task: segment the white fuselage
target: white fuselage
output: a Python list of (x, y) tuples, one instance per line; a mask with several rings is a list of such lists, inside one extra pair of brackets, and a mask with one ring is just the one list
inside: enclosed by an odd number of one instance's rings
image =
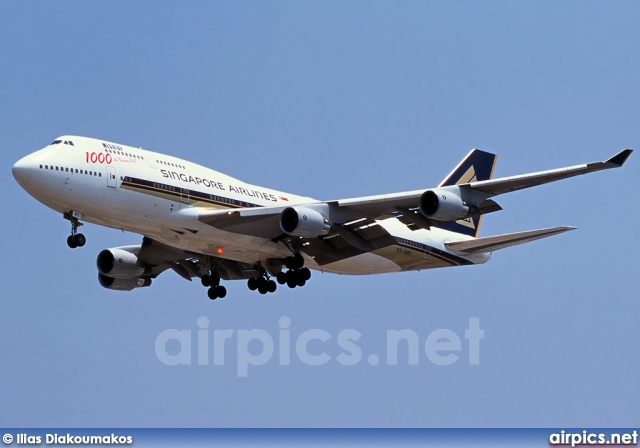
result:
[[(243, 207), (289, 206), (316, 203), (314, 199), (248, 184), (218, 172), (178, 158), (96, 139), (74, 136), (64, 136), (55, 140), (60, 141), (25, 157), (14, 166), (14, 174), (24, 189), (42, 203), (61, 213), (75, 211), (80, 213), (83, 221), (141, 234), (171, 246), (197, 253), (246, 262), (291, 256), (291, 250), (283, 243), (257, 237), (224, 231), (198, 221), (197, 209), (237, 209)], [(444, 242), (468, 240), (469, 237), (437, 228), (412, 230), (394, 218), (378, 221), (380, 225), (395, 238), (399, 244), (320, 266), (307, 256), (306, 264), (309, 268), (343, 274), (368, 274), (482, 263), (489, 259), (489, 254), (462, 255), (446, 249)]]

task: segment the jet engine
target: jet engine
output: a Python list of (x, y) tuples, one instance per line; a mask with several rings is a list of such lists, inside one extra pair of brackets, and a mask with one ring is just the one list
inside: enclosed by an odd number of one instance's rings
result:
[(140, 276), (144, 274), (146, 269), (143, 264), (133, 252), (119, 248), (103, 250), (98, 256), (97, 261), (97, 265), (99, 272), (105, 275), (116, 278), (127, 278)]
[(98, 277), (100, 285), (108, 289), (113, 290), (126, 291), (130, 291), (136, 288), (142, 287), (146, 287), (150, 286), (152, 282), (150, 278), (140, 278), (136, 277), (126, 278), (115, 278), (107, 276), (99, 272)]
[(320, 213), (309, 208), (303, 207), (287, 207), (282, 212), (280, 219), (280, 227), (283, 232), (290, 235), (308, 238), (314, 238), (322, 235), (326, 235), (329, 231), (331, 226), (330, 222)]
[(140, 247), (138, 246), (130, 246), (121, 248), (105, 249), (98, 255), (96, 264), (99, 272), (98, 276), (100, 284), (105, 288), (114, 290), (129, 291), (136, 288), (150, 286), (152, 280), (143, 276), (149, 273), (147, 268), (141, 260), (139, 260), (136, 254)]
[(426, 190), (421, 196), (419, 205), (420, 213), (429, 219), (446, 222), (461, 219), (467, 216), (469, 209), (467, 205), (463, 202), (462, 198), (450, 190), (440, 189)]

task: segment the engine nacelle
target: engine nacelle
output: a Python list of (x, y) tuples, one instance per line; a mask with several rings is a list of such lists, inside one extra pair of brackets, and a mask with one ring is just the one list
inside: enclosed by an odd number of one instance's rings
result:
[(129, 278), (115, 278), (105, 275), (101, 273), (98, 273), (99, 284), (105, 288), (112, 290), (125, 291), (130, 291), (136, 288), (142, 287), (146, 287), (150, 286), (152, 282), (150, 278), (139, 278), (135, 277)]
[(97, 266), (98, 270), (101, 274), (112, 278), (116, 278), (120, 279), (138, 277), (142, 276), (146, 270), (142, 263), (134, 253), (118, 248), (102, 250), (97, 258)]
[(314, 238), (322, 235), (326, 235), (329, 231), (331, 226), (330, 222), (320, 213), (309, 208), (303, 207), (288, 207), (282, 211), (280, 219), (280, 226), (283, 232), (289, 235), (310, 238)]
[(443, 189), (426, 190), (421, 196), (419, 207), (421, 214), (430, 219), (438, 221), (455, 221), (463, 218), (467, 216), (469, 209), (464, 203), (462, 199), (452, 191)]

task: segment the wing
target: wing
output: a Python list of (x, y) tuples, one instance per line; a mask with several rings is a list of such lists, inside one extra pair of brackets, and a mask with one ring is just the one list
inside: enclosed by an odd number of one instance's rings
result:
[(489, 197), (561, 180), (572, 177), (589, 173), (608, 169), (621, 167), (626, 161), (633, 151), (629, 149), (625, 149), (609, 159), (603, 162), (596, 162), (580, 165), (552, 170), (490, 180), (463, 184), (461, 187), (474, 191), (483, 193)]
[[(460, 189), (466, 201), (485, 213), (501, 210), (500, 206), (488, 198), (505, 193), (532, 187), (580, 175), (603, 170), (622, 167), (633, 151), (626, 149), (603, 162), (595, 162), (552, 170), (532, 173), (521, 175), (459, 184), (455, 187)], [(384, 195), (339, 200), (330, 202), (343, 210), (345, 215), (349, 215), (353, 220), (358, 216), (379, 219), (398, 215), (409, 210), (417, 210), (420, 199), (425, 190), (415, 190), (406, 192)]]
[[(490, 198), (497, 195), (597, 171), (621, 167), (633, 151), (626, 149), (608, 160), (529, 174), (488, 180), (482, 179), (491, 176), (495, 162), (495, 155), (476, 150), (472, 151), (438, 187), (437, 191), (460, 196), (461, 204), (469, 210), (466, 216), (457, 216), (452, 219), (429, 219), (419, 209), (421, 199), (427, 190), (417, 190), (390, 194), (293, 205), (285, 207), (267, 207), (226, 210), (197, 209), (198, 221), (225, 231), (262, 238), (276, 242), (283, 242), (294, 252), (302, 251), (315, 259), (321, 265), (395, 244), (394, 238), (377, 223), (380, 219), (397, 218), (411, 229), (429, 228), (435, 226), (451, 230), (452, 225), (459, 226), (454, 231), (476, 237), (479, 224), (479, 216), (500, 210), (500, 206)], [(330, 230), (313, 236), (298, 236), (283, 232), (280, 222), (284, 209), (297, 207), (310, 208), (319, 212), (331, 225)], [(453, 243), (448, 247), (453, 250), (475, 252), (497, 249), (525, 242), (569, 230), (567, 227), (523, 233), (513, 236), (501, 236), (472, 245), (468, 243)], [(469, 226), (469, 233), (458, 230)]]

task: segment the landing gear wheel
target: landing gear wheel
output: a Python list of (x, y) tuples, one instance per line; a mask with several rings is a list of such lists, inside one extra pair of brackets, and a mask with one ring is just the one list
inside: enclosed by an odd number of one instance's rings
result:
[(294, 268), (294, 258), (292, 257), (286, 257), (283, 261), (284, 264), (286, 268), (290, 270)]
[(296, 253), (294, 257), (293, 256), (294, 264), (294, 269), (301, 269), (304, 265), (304, 259), (300, 253)]
[(275, 281), (271, 280), (270, 279), (267, 283), (267, 289), (269, 293), (273, 293), (277, 290), (277, 286)]
[(297, 282), (297, 286), (300, 287), (301, 287), (305, 286), (306, 282), (307, 281), (303, 279), (305, 278), (299, 278)]
[(226, 297), (227, 293), (226, 287), (222, 286), (214, 286), (208, 289), (208, 296), (211, 300), (215, 300), (218, 298), (222, 298)]
[(304, 265), (304, 259), (300, 253), (297, 253), (293, 256), (288, 257), (283, 260), (284, 264), (288, 269), (293, 270), (301, 269)]
[(290, 276), (287, 280), (287, 286), (292, 289), (296, 287), (297, 285), (297, 281), (294, 276)]
[(277, 274), (276, 278), (278, 283), (282, 285), (286, 284), (287, 280), (287, 276), (285, 272), (281, 272)]
[(258, 289), (258, 279), (254, 278), (250, 278), (247, 283), (248, 287), (251, 291), (256, 291), (254, 290)]
[(74, 249), (78, 247), (78, 246), (73, 235), (70, 235), (67, 240), (67, 245), (68, 243), (69, 248)]
[(216, 273), (212, 273), (210, 274), (204, 275), (201, 280), (203, 286), (208, 287), (214, 287), (219, 285), (220, 281), (220, 276)]
[(311, 273), (309, 269), (307, 268), (303, 268), (300, 270), (300, 274), (301, 278), (307, 281), (311, 278)]
[(268, 293), (268, 286), (266, 281), (264, 281), (259, 283), (258, 289), (259, 293), (263, 295)]
[(86, 237), (81, 233), (80, 233), (73, 236), (74, 241), (77, 247), (83, 247), (86, 243)]

